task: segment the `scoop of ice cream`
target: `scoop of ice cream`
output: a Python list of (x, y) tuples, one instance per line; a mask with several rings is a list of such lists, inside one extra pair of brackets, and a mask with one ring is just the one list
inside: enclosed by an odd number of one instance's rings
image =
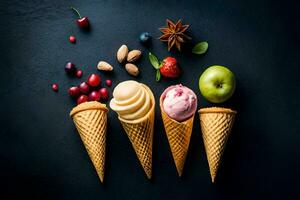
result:
[(161, 97), (162, 99), (162, 106), (165, 113), (171, 118), (179, 122), (185, 121), (186, 120), (192, 116), (196, 112), (197, 106), (197, 98), (194, 92), (190, 89), (180, 84), (168, 87), (163, 93)]
[(110, 101), (110, 105), (111, 109), (118, 113), (119, 117), (120, 117), (127, 120), (135, 120), (140, 118), (146, 115), (149, 111), (151, 107), (151, 100), (150, 95), (146, 89), (139, 83), (135, 81), (126, 81), (119, 83), (115, 88), (113, 92), (113, 99)]

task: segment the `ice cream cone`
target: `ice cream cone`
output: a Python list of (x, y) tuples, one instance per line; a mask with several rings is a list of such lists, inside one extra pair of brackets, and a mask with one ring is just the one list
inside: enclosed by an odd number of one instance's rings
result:
[(208, 108), (204, 108), (199, 110), (199, 114), (202, 133), (203, 138), (209, 166), (212, 182), (214, 182), (216, 177), (217, 171), (220, 165), (222, 156), (226, 145), (227, 140), (229, 136), (233, 125), (236, 112), (230, 109), (217, 107), (212, 107)]
[(76, 127), (83, 142), (90, 158), (96, 170), (102, 183), (104, 179), (105, 159), (106, 135), (107, 123), (107, 114), (108, 110), (105, 104), (94, 101), (91, 102), (86, 102), (79, 105), (72, 109), (70, 116), (72, 117)]
[(119, 117), (119, 119), (127, 135), (130, 140), (139, 160), (149, 180), (150, 178), (151, 180), (152, 172), (152, 154), (153, 134), (154, 124), (155, 100), (153, 95), (150, 89), (145, 85), (143, 85), (147, 91), (150, 95), (151, 99), (151, 108), (147, 114), (143, 117), (139, 119), (135, 120), (126, 120)]
[(194, 115), (188, 119), (182, 122), (178, 122), (169, 117), (164, 111), (163, 107), (162, 106), (162, 97), (161, 95), (160, 101), (160, 105), (162, 118), (166, 133), (169, 143), (173, 157), (177, 170), (179, 177), (183, 176), (182, 175), (183, 170), (185, 161), (189, 146), (191, 136), (192, 132), (193, 126)]

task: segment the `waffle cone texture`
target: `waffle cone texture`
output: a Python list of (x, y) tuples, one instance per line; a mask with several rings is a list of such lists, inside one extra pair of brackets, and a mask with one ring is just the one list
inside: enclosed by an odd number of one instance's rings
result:
[(107, 122), (107, 114), (108, 110), (105, 104), (94, 101), (90, 102), (86, 102), (79, 105), (72, 109), (70, 116), (72, 117), (79, 134), (83, 143), (94, 166), (99, 177), (101, 182), (104, 182), (105, 162), (106, 136)]
[(139, 119), (135, 120), (126, 120), (119, 117), (119, 119), (132, 145), (141, 164), (145, 172), (148, 179), (151, 179), (152, 175), (152, 157), (153, 135), (154, 126), (155, 108), (155, 100), (153, 94), (149, 88), (145, 85), (143, 83), (143, 87), (145, 87), (151, 98), (151, 107), (148, 113), (143, 117)]
[(219, 166), (220, 166), (223, 153), (234, 122), (236, 111), (231, 110), (231, 109), (215, 107), (208, 108), (204, 108), (199, 110), (199, 115), (201, 128), (208, 162), (211, 176), (212, 182), (215, 182), (215, 180)]
[(168, 140), (172, 154), (176, 167), (179, 177), (183, 176), (182, 175), (185, 162), (189, 146), (191, 136), (193, 127), (194, 115), (188, 119), (182, 122), (179, 122), (171, 118), (164, 112), (163, 105), (163, 100), (161, 95), (160, 100), (160, 105), (161, 113), (165, 130)]

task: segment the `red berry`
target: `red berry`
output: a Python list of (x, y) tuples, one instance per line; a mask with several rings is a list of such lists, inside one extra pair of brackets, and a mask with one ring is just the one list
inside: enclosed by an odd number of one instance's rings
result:
[(108, 91), (106, 88), (101, 88), (99, 91), (101, 98), (101, 99), (106, 100), (107, 100), (109, 96)]
[(101, 79), (99, 75), (95, 74), (91, 74), (88, 79), (87, 83), (91, 86), (94, 87), (96, 87), (100, 85)]
[(180, 76), (181, 71), (179, 67), (176, 59), (172, 57), (168, 57), (163, 60), (163, 64), (161, 68), (160, 69), (160, 73), (165, 77), (172, 78), (176, 78)]
[(74, 86), (70, 88), (69, 88), (68, 92), (71, 97), (76, 97), (80, 95), (80, 89), (78, 87)]
[(83, 95), (79, 96), (79, 98), (77, 100), (77, 105), (79, 105), (80, 104), (88, 101), (88, 96), (84, 95)]
[(83, 74), (83, 71), (81, 70), (77, 70), (76, 72), (76, 76), (77, 78), (81, 78)]
[(80, 92), (84, 94), (88, 94), (89, 92), (90, 87), (89, 86), (86, 82), (82, 82), (79, 86)]
[(52, 83), (52, 90), (56, 92), (57, 92), (59, 88), (58, 84), (54, 83), (53, 85)]
[(76, 43), (76, 37), (74, 36), (70, 36), (69, 39), (70, 43)]
[(112, 81), (108, 79), (105, 81), (107, 86), (110, 87), (112, 85)]
[(89, 27), (89, 21), (88, 17), (83, 17), (81, 18), (76, 20), (77, 25), (81, 28), (85, 28), (85, 29)]
[(68, 62), (65, 67), (66, 74), (67, 73), (71, 75), (73, 75), (76, 71), (76, 69), (75, 64), (74, 64), (70, 62)]
[(92, 91), (89, 95), (89, 101), (99, 101), (101, 96), (99, 91)]
[(89, 21), (87, 17), (82, 17), (79, 12), (78, 10), (73, 7), (70, 8), (75, 11), (79, 18), (79, 19), (76, 20), (77, 25), (81, 28), (88, 28), (89, 26)]

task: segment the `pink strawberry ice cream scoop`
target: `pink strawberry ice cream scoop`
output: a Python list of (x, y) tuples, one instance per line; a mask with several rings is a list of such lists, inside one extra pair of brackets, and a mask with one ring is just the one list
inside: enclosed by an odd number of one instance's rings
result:
[(171, 86), (166, 89), (161, 96), (162, 103), (162, 107), (165, 113), (171, 118), (179, 122), (180, 122), (184, 121), (193, 116), (196, 111), (197, 107), (197, 97), (194, 92), (190, 89), (180, 84), (178, 85)]

